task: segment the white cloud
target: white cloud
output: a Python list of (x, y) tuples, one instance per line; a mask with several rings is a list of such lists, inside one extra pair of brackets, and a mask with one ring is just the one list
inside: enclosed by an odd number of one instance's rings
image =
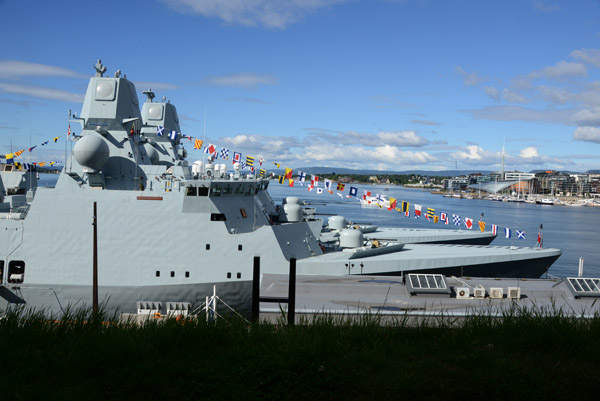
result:
[(433, 126), (439, 126), (440, 124), (440, 123), (435, 121), (425, 120), (416, 119), (414, 120), (410, 120), (411, 123), (416, 124), (426, 125)]
[(499, 91), (497, 88), (493, 87), (483, 87), (483, 89), (487, 96), (491, 98), (496, 101), (499, 100)]
[(518, 93), (505, 88), (502, 93), (503, 98), (508, 102), (515, 103), (528, 103), (528, 101), (525, 97)]
[(250, 73), (239, 73), (235, 74), (209, 77), (203, 81), (204, 84), (220, 86), (226, 86), (246, 88), (253, 88), (262, 85), (272, 85), (277, 83), (277, 78), (264, 74), (262, 75)]
[(81, 94), (76, 94), (61, 90), (52, 88), (30, 85), (9, 84), (5, 83), (0, 83), (0, 92), (10, 93), (45, 99), (58, 100), (68, 102), (82, 103), (84, 96)]
[[(395, 131), (391, 132), (380, 132), (374, 135), (380, 140), (377, 142), (375, 142), (370, 139), (365, 144), (371, 145), (374, 143), (385, 143), (390, 145), (408, 147), (417, 147), (426, 145), (429, 143), (427, 139), (418, 135), (413, 131)], [(372, 137), (372, 135), (367, 135), (367, 137)]]
[(480, 147), (476, 145), (471, 145), (466, 147), (466, 151), (462, 151), (456, 152), (451, 154), (452, 157), (459, 160), (474, 160), (481, 161), (489, 157), (490, 153), (485, 151)]
[(566, 104), (574, 98), (574, 94), (573, 94), (567, 90), (560, 88), (545, 86), (538, 86), (537, 88), (543, 98), (552, 103), (557, 104), (562, 104), (560, 105)]
[(573, 134), (573, 140), (592, 142), (600, 144), (600, 128), (594, 127), (578, 127)]
[(479, 84), (485, 80), (485, 79), (479, 76), (475, 73), (469, 73), (459, 66), (456, 67), (456, 72), (460, 74), (463, 78), (465, 86), (475, 86)]
[(576, 50), (571, 52), (570, 56), (584, 63), (589, 64), (595, 67), (600, 68), (600, 49), (582, 49), (580, 50)]
[(573, 120), (577, 125), (584, 126), (600, 126), (600, 108), (597, 108), (593, 110), (588, 109), (584, 109), (579, 111), (573, 115)]
[(540, 156), (539, 152), (538, 152), (537, 148), (533, 147), (528, 147), (523, 149), (522, 149), (519, 155), (521, 157), (526, 159), (539, 158)]
[(498, 106), (491, 106), (476, 110), (463, 110), (477, 119), (481, 119), (501, 121), (530, 121), (561, 124), (569, 125), (573, 123), (573, 114), (576, 112), (572, 109), (558, 109), (540, 110), (513, 105), (502, 105)]
[(186, 13), (192, 13), (209, 17), (216, 17), (230, 24), (255, 27), (262, 26), (269, 28), (277, 28), (281, 29), (300, 20), (309, 14), (323, 8), (344, 2), (346, 0), (229, 0), (225, 1), (219, 0), (161, 0), (169, 7), (179, 12)]
[(573, 76), (587, 76), (587, 69), (585, 65), (580, 63), (576, 63), (561, 61), (552, 66), (548, 67), (530, 73), (528, 77), (535, 78), (557, 78)]
[(59, 67), (41, 64), (26, 62), (11, 60), (0, 60), (0, 77), (4, 78), (33, 77), (61, 77), (86, 78), (86, 76), (71, 70)]

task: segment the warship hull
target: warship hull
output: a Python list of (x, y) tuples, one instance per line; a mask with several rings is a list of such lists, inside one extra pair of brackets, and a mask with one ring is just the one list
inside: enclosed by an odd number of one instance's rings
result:
[[(303, 213), (299, 204), (275, 205), (268, 193), (269, 180), (242, 172), (239, 162), (233, 163), (233, 172), (228, 172), (226, 164), (215, 164), (212, 155), (207, 163), (199, 161), (189, 166), (175, 107), (169, 102), (154, 103), (152, 91), (143, 92), (149, 97), (140, 110), (134, 85), (117, 72), (114, 78), (104, 77), (105, 67), (99, 62), (88, 86), (80, 116), (73, 120), (82, 123), (82, 134), (73, 136), (75, 144), (54, 188), (35, 188), (24, 179), (30, 172), (10, 172), (22, 177), (2, 177), (0, 209), (0, 306), (21, 305), (60, 314), (72, 308), (91, 307), (94, 277), (97, 271), (98, 300), (107, 313), (145, 311), (193, 310), (201, 305), (215, 286), (219, 297), (237, 310), (249, 310), (254, 257), (260, 257), (261, 271), (270, 274), (287, 274), (291, 258), (296, 259), (298, 275), (395, 275), (413, 271), (432, 271), (455, 274), (533, 277), (541, 275), (560, 254), (558, 249), (410, 244), (403, 247), (397, 237), (381, 248), (372, 240), (361, 238), (353, 247), (334, 246), (326, 251), (316, 225), (303, 220)], [(461, 240), (458, 233), (447, 233), (447, 240)], [(413, 237), (427, 238), (424, 233)]]

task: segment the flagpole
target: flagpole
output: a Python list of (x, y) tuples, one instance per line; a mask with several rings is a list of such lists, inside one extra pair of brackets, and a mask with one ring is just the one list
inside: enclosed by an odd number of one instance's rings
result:
[(67, 138), (65, 142), (65, 153), (64, 164), (63, 168), (66, 172), (66, 166), (68, 147), (68, 143), (70, 140), (70, 123), (71, 109), (69, 109), (68, 112), (68, 122), (69, 126)]
[[(206, 145), (206, 106), (204, 112), (203, 131), (203, 143), (205, 147)], [(203, 166), (205, 163), (205, 154), (203, 151), (202, 155), (203, 159)]]

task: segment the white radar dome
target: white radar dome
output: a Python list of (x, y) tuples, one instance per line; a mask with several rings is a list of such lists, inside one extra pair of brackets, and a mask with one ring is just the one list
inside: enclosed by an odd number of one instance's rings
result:
[(355, 248), (363, 246), (364, 238), (362, 231), (351, 229), (345, 229), (341, 231), (339, 239), (340, 246), (343, 248)]
[(77, 141), (73, 150), (73, 154), (77, 162), (82, 166), (99, 170), (107, 162), (110, 153), (109, 148), (105, 140), (99, 134), (88, 134)]
[(328, 220), (328, 225), (330, 229), (339, 230), (341, 230), (345, 228), (347, 223), (346, 222), (345, 218), (342, 216), (330, 216)]
[(298, 222), (302, 221), (303, 217), (303, 213), (301, 208), (299, 204), (286, 204), (283, 206), (285, 215), (285, 220), (288, 222)]

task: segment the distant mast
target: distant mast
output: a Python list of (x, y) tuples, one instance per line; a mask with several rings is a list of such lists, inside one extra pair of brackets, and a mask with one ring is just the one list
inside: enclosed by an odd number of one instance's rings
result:
[(505, 154), (505, 136), (503, 142), (502, 158), (502, 162), (501, 177), (502, 182), (505, 178), (504, 168)]

